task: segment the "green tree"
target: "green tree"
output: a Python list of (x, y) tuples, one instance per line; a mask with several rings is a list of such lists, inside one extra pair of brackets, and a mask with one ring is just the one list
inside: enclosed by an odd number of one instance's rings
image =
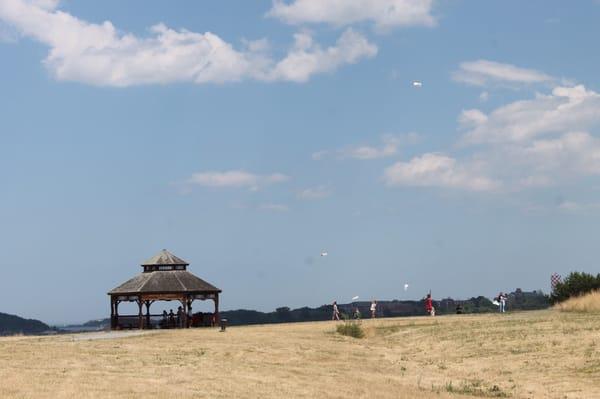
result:
[(579, 296), (591, 292), (591, 291), (600, 289), (600, 274), (594, 276), (594, 275), (582, 272), (571, 272), (564, 280), (556, 285), (550, 297), (552, 304), (561, 302), (573, 296)]

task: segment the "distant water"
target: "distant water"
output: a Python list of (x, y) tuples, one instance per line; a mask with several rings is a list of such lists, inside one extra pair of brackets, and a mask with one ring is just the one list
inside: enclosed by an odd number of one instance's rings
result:
[(84, 326), (80, 325), (82, 326), (71, 326), (59, 327), (60, 331), (72, 333), (77, 332), (86, 332), (103, 331), (104, 329), (103, 327), (95, 326)]

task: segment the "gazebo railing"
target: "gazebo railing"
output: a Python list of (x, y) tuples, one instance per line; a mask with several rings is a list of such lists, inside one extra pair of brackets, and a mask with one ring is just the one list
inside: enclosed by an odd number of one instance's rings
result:
[[(168, 316), (166, 318), (161, 314), (153, 314), (149, 315), (143, 314), (141, 322), (144, 329), (175, 328), (187, 327), (185, 317), (183, 321), (178, 321), (176, 314), (172, 318)], [(215, 325), (214, 313), (209, 313), (195, 313), (190, 320), (187, 321), (190, 327), (209, 327)], [(118, 315), (118, 321), (117, 328), (122, 329), (136, 329), (140, 328), (140, 319), (139, 315)]]

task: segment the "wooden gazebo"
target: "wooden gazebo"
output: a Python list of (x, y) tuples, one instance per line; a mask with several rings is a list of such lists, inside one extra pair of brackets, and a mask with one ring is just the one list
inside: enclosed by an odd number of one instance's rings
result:
[[(150, 307), (156, 301), (177, 301), (181, 303), (183, 309), (176, 327), (188, 327), (192, 325), (192, 320), (188, 315), (194, 300), (214, 300), (214, 314), (204, 314), (204, 319), (194, 325), (213, 325), (219, 322), (219, 296), (221, 290), (194, 275), (187, 270), (189, 263), (163, 249), (162, 251), (142, 264), (143, 272), (108, 292), (111, 300), (111, 329), (130, 328), (151, 328), (155, 327), (153, 320), (165, 317), (162, 315), (150, 315)], [(133, 302), (137, 303), (139, 311), (137, 315), (119, 315), (118, 309), (121, 302)], [(155, 325), (163, 326), (164, 319)], [(144, 305), (146, 313), (142, 313)]]

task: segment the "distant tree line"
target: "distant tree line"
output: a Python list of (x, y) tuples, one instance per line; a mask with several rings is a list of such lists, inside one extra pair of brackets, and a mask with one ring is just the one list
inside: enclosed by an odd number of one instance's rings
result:
[[(227, 319), (230, 325), (264, 324), (330, 320), (332, 315), (332, 305), (323, 305), (316, 308), (304, 307), (292, 310), (288, 307), (279, 307), (273, 312), (263, 312), (243, 309), (221, 312), (221, 317)], [(462, 313), (486, 313), (498, 311), (498, 307), (487, 298), (481, 296), (463, 300), (455, 300), (451, 298), (434, 301), (437, 315), (455, 314), (459, 305)], [(540, 291), (525, 292), (518, 288), (508, 295), (507, 309), (512, 310), (529, 310), (544, 309), (550, 306), (549, 297)], [(395, 300), (391, 301), (378, 301), (377, 307), (378, 317), (401, 317), (425, 315), (424, 301), (404, 301)], [(364, 318), (370, 315), (370, 302), (362, 301), (346, 304), (338, 304), (342, 316), (351, 316), (357, 308)]]
[(31, 334), (41, 334), (49, 331), (52, 329), (48, 325), (38, 320), (32, 319), (25, 319), (18, 316), (2, 313), (0, 313), (0, 335)]
[(557, 283), (551, 294), (550, 299), (553, 304), (561, 302), (570, 298), (571, 297), (583, 295), (596, 290), (600, 290), (600, 274), (595, 276), (584, 272), (572, 272), (562, 281)]
[[(265, 312), (244, 309), (225, 311), (220, 312), (221, 318), (227, 319), (229, 325), (243, 325), (318, 321), (331, 320), (332, 314), (332, 305), (323, 305), (315, 308), (305, 307), (294, 309), (285, 306), (276, 308), (273, 312)], [(487, 297), (479, 296), (464, 300), (456, 300), (449, 298), (434, 301), (437, 315), (452, 314), (457, 313), (457, 307), (460, 306), (461, 313), (486, 313), (499, 311), (497, 307)], [(426, 315), (424, 300), (411, 301), (407, 300), (393, 300), (391, 301), (378, 301), (377, 308), (378, 317), (404, 317)], [(543, 309), (550, 306), (549, 297), (540, 291), (525, 292), (518, 288), (508, 295), (507, 307), (509, 311), (518, 310), (528, 310)], [(364, 318), (370, 316), (370, 301), (360, 301), (346, 304), (338, 304), (341, 315), (351, 317), (357, 308)], [(99, 329), (108, 328), (110, 319), (88, 321), (81, 327), (95, 327)], [(72, 331), (78, 326), (70, 326)]]

